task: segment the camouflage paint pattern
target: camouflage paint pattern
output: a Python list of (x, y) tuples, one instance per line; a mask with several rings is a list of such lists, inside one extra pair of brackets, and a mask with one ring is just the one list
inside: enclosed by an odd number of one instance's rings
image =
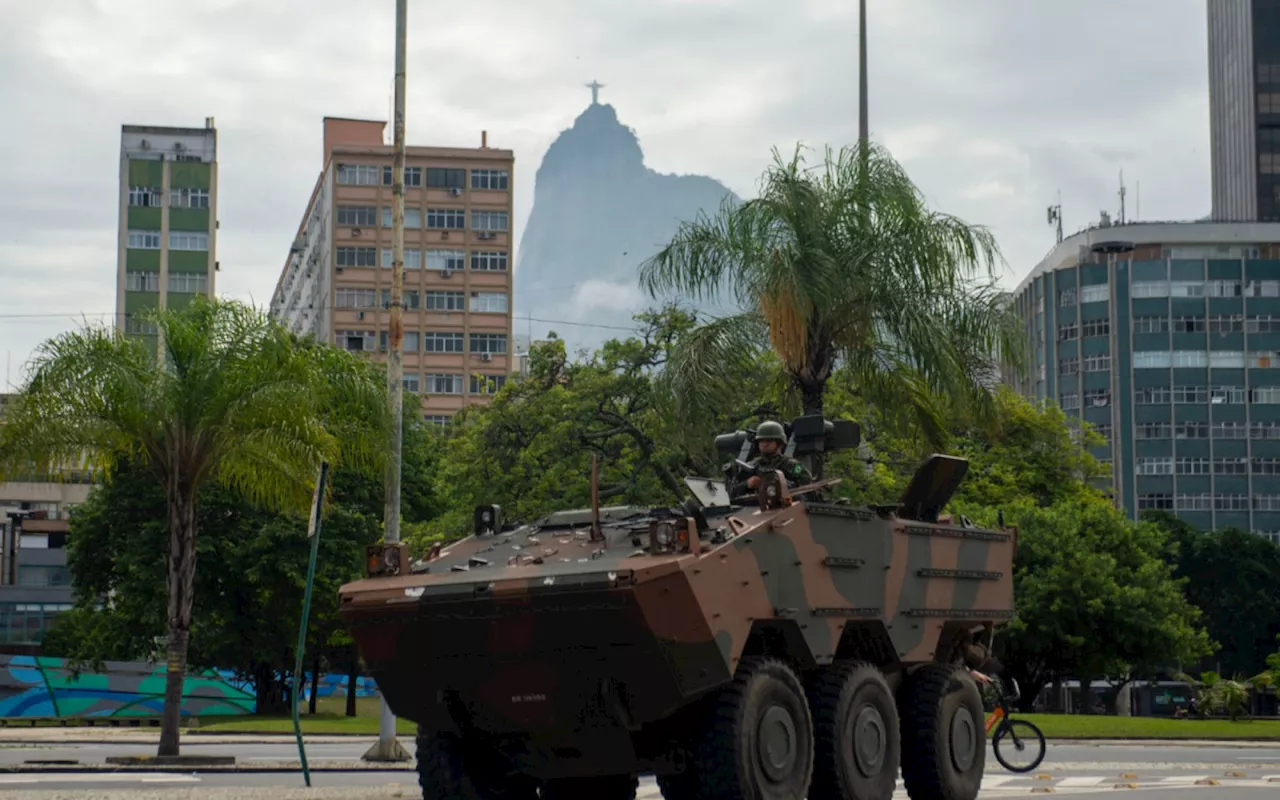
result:
[[(0, 655), (0, 718), (63, 717), (148, 717), (161, 715), (164, 701), (165, 665), (131, 662), (105, 662), (106, 672), (83, 671), (74, 678), (62, 659), (41, 657)], [(253, 714), (257, 703), (253, 693), (233, 686), (212, 672), (188, 676), (184, 682), (182, 712), (184, 716), (224, 716)]]
[(844, 657), (869, 660), (889, 674), (926, 661), (979, 664), (989, 652), (994, 626), (1013, 618), (1012, 568), (1017, 533), (900, 518), (892, 510), (808, 501), (801, 495), (780, 508), (739, 507), (708, 514), (697, 552), (650, 553), (649, 509), (611, 508), (602, 517), (605, 542), (590, 542), (585, 512), (569, 512), (509, 531), (472, 536), (454, 544), (427, 564), (428, 572), (360, 580), (340, 588), (340, 614), (394, 713), (432, 730), (471, 730), (519, 738), (530, 753), (526, 766), (547, 776), (567, 746), (586, 759), (612, 759), (624, 769), (642, 756), (634, 733), (658, 724), (709, 691), (727, 683), (744, 654), (768, 653), (784, 657), (803, 672)]

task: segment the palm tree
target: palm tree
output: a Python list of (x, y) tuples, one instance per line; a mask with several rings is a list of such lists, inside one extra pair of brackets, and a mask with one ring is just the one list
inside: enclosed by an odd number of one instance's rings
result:
[[(726, 376), (758, 360), (768, 342), (781, 361), (791, 392), (805, 414), (822, 414), (826, 385), (839, 364), (855, 379), (855, 391), (887, 413), (907, 412), (933, 445), (944, 441), (943, 404), (967, 405), (989, 418), (1001, 360), (1020, 367), (1022, 331), (995, 283), (996, 242), (987, 230), (928, 209), (920, 192), (886, 150), (868, 143), (842, 149), (837, 156), (828, 147), (822, 168), (806, 168), (801, 148), (785, 163), (776, 151), (758, 198), (739, 204), (728, 201), (713, 219), (703, 215), (683, 225), (673, 240), (640, 267), (641, 285), (653, 296), (672, 291), (715, 302), (727, 296), (739, 307), (737, 313), (714, 319), (694, 330), (674, 352), (663, 377), (688, 407), (713, 405), (726, 388)], [(985, 261), (987, 282), (974, 281), (974, 272)]]
[(169, 539), (167, 559), (167, 672), (159, 756), (177, 756), (183, 682), (186, 674), (196, 556), (196, 499), (200, 488), (211, 481), (231, 488), (264, 507), (305, 510), (311, 501), (316, 471), (321, 459), (376, 470), (383, 464), (389, 424), (385, 383), (376, 366), (330, 346), (298, 339), (262, 313), (243, 304), (198, 298), (186, 309), (147, 312), (159, 330), (159, 350), (108, 328), (88, 327), (49, 339), (36, 353), (28, 381), (9, 409), (0, 437), (0, 467), (51, 474), (88, 466), (102, 471), (109, 480), (112, 468), (129, 458), (147, 464), (167, 496)]

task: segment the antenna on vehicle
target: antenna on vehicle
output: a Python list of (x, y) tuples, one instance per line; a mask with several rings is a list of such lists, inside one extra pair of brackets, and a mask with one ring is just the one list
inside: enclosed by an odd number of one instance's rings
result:
[(589, 541), (605, 541), (600, 524), (598, 455), (592, 452), (591, 494), (592, 498), (592, 517)]

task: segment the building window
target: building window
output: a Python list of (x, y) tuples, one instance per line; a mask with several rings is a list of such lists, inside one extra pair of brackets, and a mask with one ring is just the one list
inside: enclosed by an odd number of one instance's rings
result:
[(1060, 307), (1070, 307), (1076, 305), (1076, 290), (1074, 288), (1062, 290), (1058, 294)]
[(70, 585), (69, 569), (65, 566), (37, 565), (26, 565), (18, 564), (18, 586), (47, 587), (66, 586)]
[(157, 323), (149, 321), (144, 321), (132, 314), (126, 314), (126, 333), (131, 334), (154, 335), (158, 334), (158, 327)]
[(505, 170), (490, 170), (474, 169), (471, 173), (471, 188), (485, 190), (507, 190), (509, 186), (509, 173)]
[(1133, 332), (1136, 334), (1152, 334), (1167, 333), (1170, 328), (1169, 317), (1148, 317), (1135, 317), (1133, 321)]
[(126, 291), (159, 292), (159, 272), (133, 271), (126, 271)]
[(208, 209), (210, 204), (210, 196), (208, 190), (200, 188), (171, 188), (169, 194), (169, 205), (174, 208), (199, 209)]
[(443, 429), (450, 425), (451, 417), (447, 415), (423, 414), (423, 423)]
[(1174, 404), (1203, 404), (1209, 402), (1209, 391), (1207, 387), (1182, 385), (1174, 387), (1172, 391), (1172, 396)]
[(1265, 405), (1280, 404), (1280, 386), (1263, 386), (1253, 388), (1249, 393), (1249, 402), (1254, 404)]
[(336, 170), (336, 183), (340, 185), (353, 185), (370, 186), (377, 185), (381, 170), (379, 166), (366, 164), (338, 164)]
[(1103, 389), (1086, 390), (1083, 395), (1085, 408), (1096, 407), (1103, 407), (1109, 405), (1110, 395), (1109, 390)]
[(507, 231), (509, 227), (509, 214), (504, 211), (471, 211), (472, 224), (471, 229), (479, 231)]
[(1140, 475), (1168, 475), (1173, 474), (1173, 461), (1172, 457), (1155, 457), (1153, 458), (1138, 458), (1135, 464), (1135, 474)]
[(376, 340), (375, 334), (372, 330), (336, 330), (335, 335), (337, 345), (351, 352), (374, 352)]
[(1111, 365), (1111, 359), (1110, 355), (1096, 355), (1094, 356), (1086, 356), (1083, 360), (1085, 372), (1100, 372), (1109, 370)]
[(1079, 395), (1073, 391), (1069, 393), (1064, 393), (1060, 396), (1059, 403), (1061, 409), (1065, 411), (1068, 410), (1079, 410)]
[(438, 291), (427, 291), (424, 298), (424, 308), (429, 311), (442, 311), (449, 312), (465, 310), (464, 294), (460, 292)]
[(169, 249), (183, 251), (207, 251), (209, 247), (209, 234), (202, 232), (176, 231), (170, 231), (169, 238)]
[(1207, 422), (1193, 421), (1184, 421), (1173, 424), (1173, 434), (1175, 439), (1205, 439), (1209, 438), (1210, 432), (1210, 427)]
[(1161, 298), (1168, 297), (1170, 293), (1170, 286), (1169, 281), (1163, 280), (1157, 281), (1136, 281), (1131, 284), (1130, 291), (1131, 297), (1135, 299), (1150, 298)]
[(1230, 333), (1238, 333), (1244, 331), (1244, 320), (1242, 315), (1216, 315), (1208, 318), (1207, 330), (1211, 333), (1225, 334)]
[(377, 208), (373, 206), (348, 206), (340, 205), (337, 209), (337, 225), (347, 227), (374, 227), (377, 223)]
[[(417, 310), (419, 307), (419, 292), (415, 290), (410, 290), (406, 289), (402, 291), (402, 302), (403, 308), (410, 310)], [(381, 293), (381, 307), (384, 309), (390, 309), (390, 289), (384, 289)]]
[(1084, 303), (1105, 301), (1109, 299), (1110, 295), (1108, 284), (1097, 284), (1080, 287), (1079, 302)]
[(507, 380), (507, 375), (486, 375), (473, 373), (470, 377), (470, 393), (475, 394), (496, 394), (502, 389)]
[(473, 312), (490, 313), (506, 313), (508, 309), (508, 295), (504, 292), (471, 292), (469, 311)]
[(432, 270), (459, 271), (465, 269), (466, 259), (466, 254), (464, 250), (427, 249), (426, 269)]
[(160, 189), (156, 187), (130, 186), (128, 194), (128, 205), (132, 207), (160, 207), (162, 204), (162, 194)]
[(446, 332), (423, 332), (423, 351), (430, 353), (460, 353), (464, 352), (462, 333)]
[(1059, 375), (1068, 375), (1077, 374), (1079, 370), (1079, 359), (1074, 356), (1069, 358), (1064, 358), (1059, 360)]
[(1144, 439), (1148, 440), (1157, 439), (1171, 439), (1172, 431), (1171, 423), (1165, 422), (1157, 422), (1155, 423), (1139, 423), (1135, 429), (1135, 437), (1138, 439)]
[(1279, 355), (1273, 351), (1250, 353), (1247, 358), (1247, 363), (1250, 368), (1265, 369), (1280, 368)]
[(1210, 474), (1211, 468), (1211, 463), (1209, 459), (1205, 458), (1178, 458), (1176, 461), (1176, 472), (1180, 475), (1206, 475)]
[(1248, 473), (1250, 464), (1247, 458), (1215, 458), (1213, 461), (1213, 473), (1220, 475), (1243, 475)]
[(1173, 510), (1173, 497), (1168, 494), (1138, 494), (1138, 508), (1141, 510), (1148, 509)]
[(1203, 333), (1206, 329), (1206, 318), (1198, 316), (1177, 316), (1172, 319), (1171, 329), (1175, 333)]
[(406, 167), (404, 171), (404, 182), (406, 187), (421, 187), (423, 178), (422, 167), (416, 166), (411, 167)]
[(1135, 390), (1135, 403), (1142, 405), (1166, 405), (1171, 402), (1172, 392), (1169, 387), (1147, 387)]
[(1280, 439), (1280, 423), (1276, 422), (1252, 422), (1250, 429), (1250, 438), (1259, 439)]
[(466, 170), (450, 168), (427, 168), (427, 186), (433, 188), (454, 188), (463, 189), (466, 185)]
[[(422, 262), (422, 251), (419, 249), (404, 248), (404, 268), (409, 269), (417, 269), (421, 268)], [(381, 266), (389, 269), (393, 268), (393, 253), (391, 248), (383, 248), (381, 251)]]
[(506, 272), (508, 268), (508, 256), (507, 252), (491, 251), (472, 251), (471, 256), (471, 270), (476, 271), (491, 271)]
[(1087, 321), (1082, 324), (1081, 333), (1082, 337), (1105, 336), (1109, 335), (1110, 331), (1110, 323), (1108, 318)]
[(127, 247), (131, 249), (152, 249), (156, 250), (160, 249), (161, 243), (161, 236), (160, 231), (141, 231), (129, 230), (127, 236)]
[(200, 293), (204, 294), (208, 292), (208, 276), (204, 273), (172, 273), (168, 274), (168, 291), (175, 293)]
[(1263, 280), (1261, 281), (1250, 281), (1247, 285), (1246, 297), (1280, 297), (1280, 280)]
[(1245, 330), (1250, 333), (1273, 333), (1280, 332), (1280, 320), (1271, 315), (1251, 315), (1248, 319), (1245, 326)]
[(336, 250), (336, 265), (340, 267), (377, 267), (377, 248), (371, 247), (338, 246)]
[(469, 352), (474, 353), (505, 354), (507, 350), (507, 334), (482, 333), (470, 333)]
[(424, 379), (424, 393), (431, 394), (463, 394), (463, 376), (459, 374), (425, 374)]
[(1204, 295), (1208, 297), (1237, 297), (1241, 296), (1241, 285), (1240, 281), (1228, 280), (1209, 280), (1204, 283)]
[(71, 604), (39, 603), (0, 603), (0, 644), (38, 644), (42, 641), (44, 633), (50, 628), (58, 614), (71, 609)]
[[(404, 331), (401, 347), (401, 353), (417, 353), (420, 349), (420, 334), (416, 331)], [(389, 345), (389, 332), (384, 330), (379, 332), (379, 348), (380, 352), (387, 352)]]
[(340, 288), (335, 290), (335, 307), (345, 309), (372, 309), (377, 307), (377, 295), (375, 289), (347, 288)]
[(426, 225), (427, 229), (437, 229), (460, 230), (465, 229), (465, 212), (461, 209), (452, 209), (430, 208), (427, 210)]
[(1060, 325), (1058, 337), (1059, 341), (1068, 341), (1075, 340), (1078, 335), (1078, 326), (1074, 323)]
[[(422, 216), (420, 208), (410, 206), (406, 206), (404, 213), (404, 226), (406, 230), (411, 229), (418, 229), (422, 228)], [(388, 228), (393, 228), (393, 208), (389, 206), (381, 208), (381, 227)]]
[(1254, 510), (1263, 511), (1280, 511), (1280, 495), (1274, 494), (1265, 494), (1261, 495), (1255, 495), (1252, 503)]
[(415, 373), (416, 374), (404, 374), (402, 377), (402, 384), (405, 391), (408, 392), (418, 393), (420, 390), (420, 380), (419, 375)]

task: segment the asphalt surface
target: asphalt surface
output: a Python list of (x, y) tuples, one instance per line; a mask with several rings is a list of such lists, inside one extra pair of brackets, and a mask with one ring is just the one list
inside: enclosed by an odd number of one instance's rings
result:
[[(196, 735), (183, 738), (183, 755), (234, 755), (241, 771), (211, 771), (49, 772), (32, 770), (76, 768), (37, 766), (30, 761), (77, 761), (80, 765), (103, 764), (108, 756), (154, 755), (155, 742), (105, 741), (78, 743), (64, 740), (75, 734), (63, 732), (60, 741), (21, 742), (19, 731), (4, 731), (0, 741), (0, 796), (8, 800), (49, 800), (97, 798), (104, 800), (150, 800), (154, 798), (236, 798), (282, 800), (339, 797), (349, 800), (421, 797), (411, 763), (370, 769), (360, 758), (373, 739), (336, 739), (329, 737), (307, 745), (309, 763), (343, 771), (313, 772), (311, 790), (305, 790), (300, 771), (281, 771), (297, 759), (296, 746), (283, 737), (201, 740)], [(1146, 791), (1187, 800), (1258, 800), (1280, 796), (1280, 745), (1186, 743), (1182, 744), (1072, 743), (1050, 744), (1045, 761), (1032, 773), (1017, 776), (1001, 769), (988, 750), (982, 800), (1047, 793), (1100, 798), (1118, 791)], [(637, 800), (657, 800), (661, 796), (651, 778), (642, 780)], [(908, 798), (900, 783), (895, 798)]]

